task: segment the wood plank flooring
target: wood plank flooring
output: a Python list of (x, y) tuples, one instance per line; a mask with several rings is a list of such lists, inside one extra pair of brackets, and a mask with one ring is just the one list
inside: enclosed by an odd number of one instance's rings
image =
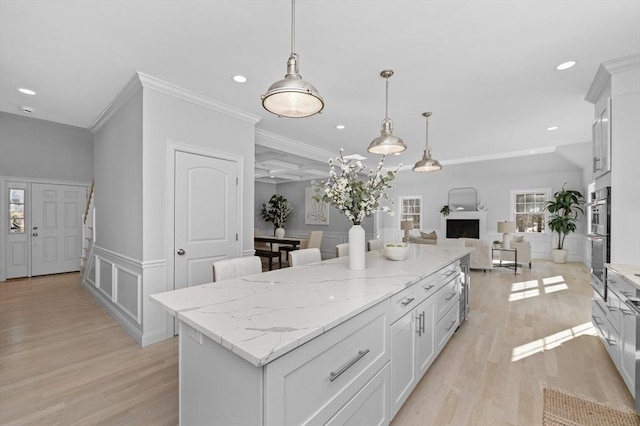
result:
[[(633, 407), (633, 400), (589, 323), (591, 291), (587, 268), (580, 264), (557, 265), (550, 262), (535, 260), (531, 271), (526, 267), (519, 276), (507, 269), (497, 269), (489, 273), (472, 271), (471, 318), (458, 330), (392, 422), (392, 426), (417, 425), (539, 425), (542, 417), (542, 387), (545, 383), (618, 405)], [(141, 349), (82, 288), (78, 273), (0, 282), (0, 425), (174, 425), (178, 424), (177, 338)]]

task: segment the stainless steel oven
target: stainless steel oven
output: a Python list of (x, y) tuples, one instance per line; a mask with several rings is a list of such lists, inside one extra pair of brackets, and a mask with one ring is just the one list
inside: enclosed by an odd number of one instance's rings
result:
[(591, 214), (590, 234), (588, 236), (591, 242), (591, 285), (605, 302), (607, 298), (607, 292), (605, 264), (610, 262), (610, 231), (611, 187), (606, 187), (592, 193), (591, 194), (589, 206)]

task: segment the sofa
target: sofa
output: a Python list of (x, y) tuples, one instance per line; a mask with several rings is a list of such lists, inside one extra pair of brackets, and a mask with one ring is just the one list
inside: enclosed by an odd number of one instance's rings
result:
[[(529, 241), (524, 240), (524, 236), (513, 236), (510, 241), (510, 248), (517, 250), (517, 256), (518, 264), (528, 264), (530, 269), (532, 265), (531, 254), (531, 246)], [(513, 262), (515, 259), (515, 253), (510, 251), (500, 251), (500, 261), (508, 261)]]

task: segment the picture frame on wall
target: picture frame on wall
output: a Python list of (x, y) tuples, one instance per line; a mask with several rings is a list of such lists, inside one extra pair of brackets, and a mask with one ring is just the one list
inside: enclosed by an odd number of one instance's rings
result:
[(305, 225), (329, 225), (329, 203), (322, 201), (316, 201), (313, 197), (315, 194), (312, 187), (307, 187), (305, 190)]

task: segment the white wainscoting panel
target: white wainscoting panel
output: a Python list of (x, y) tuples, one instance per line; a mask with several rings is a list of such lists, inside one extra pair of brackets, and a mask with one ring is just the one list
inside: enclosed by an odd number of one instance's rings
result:
[(141, 296), (142, 278), (140, 274), (129, 270), (120, 266), (116, 265), (115, 270), (115, 303), (128, 315), (139, 324), (141, 324)]
[(97, 258), (98, 276), (98, 287), (105, 296), (111, 300), (114, 300), (113, 289), (113, 263), (105, 259), (99, 257)]

